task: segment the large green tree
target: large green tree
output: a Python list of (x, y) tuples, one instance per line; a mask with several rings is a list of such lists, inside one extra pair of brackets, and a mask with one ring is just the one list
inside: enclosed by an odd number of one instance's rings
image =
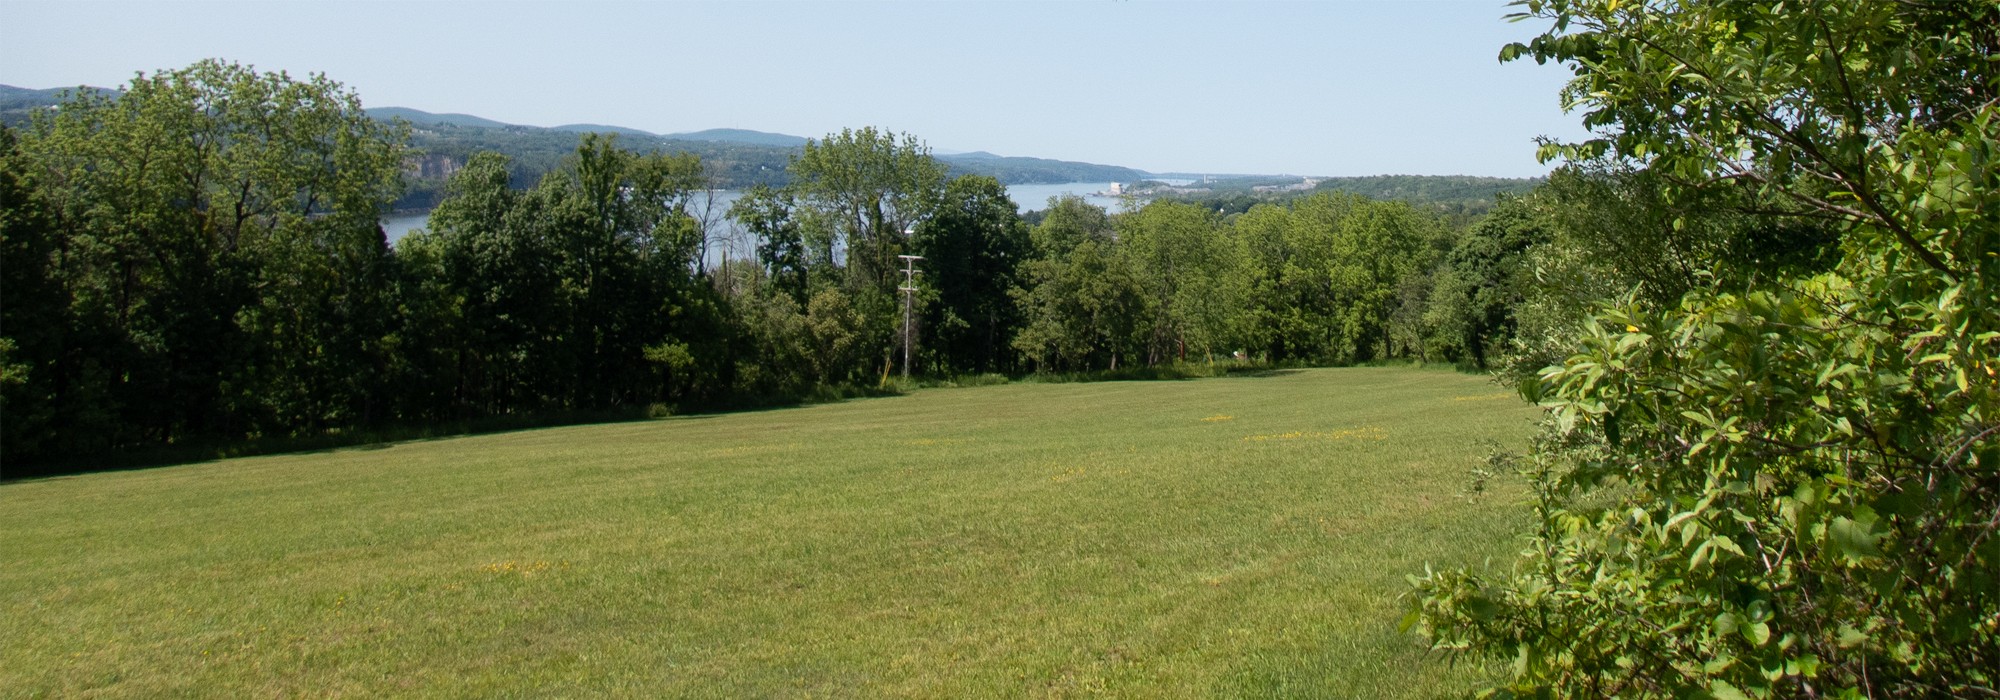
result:
[(618, 148), (610, 137), (584, 137), (573, 160), (529, 191), (510, 188), (505, 157), (481, 153), (451, 178), (428, 231), (405, 239), (405, 312), (426, 320), (404, 330), (414, 386), (431, 386), (429, 396), (450, 398), (444, 414), (486, 414), (544, 410), (590, 409), (719, 394), (733, 366), (725, 310), (712, 287), (695, 276), (702, 227), (685, 207), (701, 184), (700, 163), (688, 157), (635, 153)]
[(1247, 339), (1274, 361), (1353, 362), (1394, 355), (1389, 330), (1405, 280), (1422, 274), (1433, 262), (1439, 240), (1449, 232), (1437, 218), (1399, 202), (1377, 202), (1353, 195), (1318, 194), (1284, 204), (1260, 204), (1232, 224), (1248, 255), (1252, 290), (1247, 303), (1252, 320)]
[[(758, 189), (732, 207), (731, 216), (760, 238), (758, 253), (768, 285), (790, 296), (799, 308), (822, 308), (826, 327), (853, 331), (852, 343), (841, 342), (842, 351), (817, 355), (854, 363), (854, 367), (820, 368), (815, 374), (840, 380), (860, 374), (864, 358), (878, 356), (888, 365), (903, 316), (897, 290), (903, 276), (899, 257), (913, 251), (911, 236), (938, 206), (946, 184), (946, 169), (916, 137), (868, 128), (845, 130), (807, 143), (787, 167), (792, 182), (781, 190)], [(846, 298), (836, 302), (824, 296), (830, 288)]]
[(137, 76), (117, 95), (84, 92), (36, 119), (10, 157), (21, 180), (33, 185), (21, 204), (51, 225), (47, 255), (22, 260), (61, 287), (58, 324), (8, 328), (35, 357), (22, 357), (36, 392), (8, 409), (25, 415), (48, 414), (61, 451), (284, 433), (376, 421), (386, 385), (387, 287), (392, 262), (377, 219), (397, 194), (402, 134), (364, 115), (357, 96), (320, 75), (302, 80), (215, 60), (182, 69)]
[(1696, 286), (1664, 311), (1629, 296), (1597, 315), (1571, 355), (1525, 388), (1552, 411), (1550, 428), (1528, 460), (1539, 526), (1520, 566), (1511, 573), (1439, 572), (1421, 579), (1411, 621), (1441, 646), (1513, 659), (1512, 693), (1673, 697), (1970, 697), (1994, 695), (2000, 655), (2000, 392), (2000, 70), (2000, 7), (1990, 2), (1649, 2), (1528, 0), (1524, 14), (1552, 21), (1551, 31), (1501, 55), (1563, 62), (1577, 74), (1563, 93), (1601, 137), (1583, 144), (1548, 144), (1545, 155), (1613, 156), (1645, 166), (1666, 203), (1695, 201), (1723, 188), (1781, 239), (1837, 234), (1842, 258), (1827, 271), (1779, 266), (1751, 286)]
[(1146, 293), (1152, 315), (1147, 343), (1149, 364), (1184, 359), (1190, 352), (1200, 359), (1212, 359), (1214, 352), (1227, 352), (1239, 338), (1249, 274), (1239, 240), (1229, 236), (1212, 213), (1192, 205), (1162, 200), (1117, 218), (1119, 252), (1130, 261), (1130, 268)]
[(747, 232), (757, 241), (755, 248), (756, 258), (763, 270), (765, 283), (775, 291), (791, 298), (795, 304), (804, 304), (810, 287), (808, 254), (804, 236), (795, 213), (796, 203), (791, 191), (758, 185), (748, 190), (732, 204), (729, 216), (742, 223)]
[(1011, 292), (1024, 323), (1011, 343), (1040, 370), (1118, 369), (1121, 359), (1131, 364), (1142, 348), (1140, 327), (1147, 321), (1147, 300), (1128, 258), (1118, 252), (1115, 226), (1106, 211), (1078, 197), (1053, 198), (1042, 222), (1031, 231), (1034, 254), (1020, 269), (1021, 285)]
[(901, 267), (896, 256), (908, 252), (909, 236), (918, 223), (929, 216), (945, 186), (947, 168), (930, 156), (929, 149), (914, 136), (867, 128), (845, 130), (807, 143), (789, 167), (800, 218), (817, 264), (843, 266), (852, 286), (891, 290), (899, 282)]
[(1013, 369), (1011, 339), (1018, 326), (1018, 312), (1008, 293), (1019, 284), (1018, 269), (1031, 249), (1027, 227), (1020, 218), (1017, 207), (997, 180), (982, 176), (961, 176), (949, 182), (933, 215), (918, 225), (911, 245), (923, 257), (924, 285), (934, 292), (934, 301), (926, 306), (927, 355), (936, 363), (935, 370), (961, 372), (993, 372)]
[(1535, 274), (1529, 254), (1548, 240), (1545, 223), (1537, 217), (1532, 200), (1504, 196), (1491, 214), (1466, 230), (1445, 256), (1431, 280), (1432, 289), (1423, 312), (1434, 342), (1451, 358), (1484, 370), (1490, 360), (1512, 350), (1518, 321), (1515, 311), (1525, 302)]
[(0, 201), (6, 205), (0, 208), (0, 458), (41, 453), (58, 438), (65, 419), (58, 412), (75, 408), (57, 402), (60, 388), (54, 368), (71, 335), (70, 310), (65, 302), (65, 289), (54, 262), (62, 238), (44, 200), (36, 196), (32, 169), (19, 150), (15, 132), (0, 125)]

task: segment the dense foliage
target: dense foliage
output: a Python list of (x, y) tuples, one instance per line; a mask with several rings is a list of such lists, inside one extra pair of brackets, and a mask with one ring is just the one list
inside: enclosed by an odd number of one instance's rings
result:
[(1564, 95), (1603, 136), (1584, 144), (1546, 146), (1547, 155), (1612, 158), (1643, 170), (1599, 181), (1618, 197), (1592, 196), (1599, 221), (1572, 214), (1554, 228), (1597, 233), (1566, 237), (1573, 259), (1555, 265), (1606, 287), (1638, 287), (1606, 302), (1570, 342), (1569, 356), (1526, 380), (1524, 390), (1551, 409), (1551, 425), (1527, 463), (1540, 527), (1512, 573), (1436, 572), (1421, 578), (1410, 621), (1441, 647), (1513, 660), (1508, 694), (1658, 697), (1993, 697), (2000, 660), (2000, 366), (2000, 71), (2000, 8), (1991, 3), (1525, 1), (1525, 14), (1554, 22), (1549, 33), (1502, 53), (1566, 63), (1577, 73)]
[[(528, 166), (470, 140), (425, 156), (445, 178), (427, 228), (389, 247), (376, 221), (405, 193), (410, 137), (366, 116), (354, 95), (321, 77), (303, 81), (214, 61), (136, 79), (123, 93), (87, 92), (4, 138), (4, 318), (0, 318), (0, 394), (8, 468), (134, 449), (284, 440), (487, 420), (685, 409), (780, 401), (877, 385), (902, 366), (904, 303), (909, 305), (911, 368), (923, 375), (1099, 371), (1243, 357), (1282, 363), (1342, 363), (1401, 357), (1484, 363), (1483, 348), (1507, 343), (1506, 308), (1523, 283), (1516, 263), (1452, 255), (1457, 243), (1485, 238), (1411, 205), (1324, 193), (1265, 205), (1235, 217), (1168, 200), (1115, 216), (1078, 198), (1059, 199), (1030, 227), (997, 179), (957, 175), (914, 137), (863, 127), (809, 142), (784, 164), (783, 186), (754, 186), (727, 213), (758, 239), (754, 255), (715, 261), (714, 162), (688, 154), (626, 150), (612, 134), (548, 138)], [(427, 123), (419, 140), (474, 135), (476, 127)], [(921, 256), (913, 294), (903, 297), (903, 255)], [(1540, 216), (1525, 205), (1509, 205), (1523, 221)], [(1494, 297), (1465, 280), (1514, 291)]]
[(445, 201), (432, 215), (430, 230), (406, 239), (397, 251), (404, 275), (403, 311), (410, 315), (399, 337), (404, 375), (399, 382), (407, 416), (436, 418), (566, 408), (591, 408), (719, 396), (727, 390), (728, 336), (715, 294), (690, 270), (703, 235), (688, 208), (702, 181), (699, 161), (686, 156), (638, 155), (615, 148), (610, 137), (586, 136), (571, 167), (522, 192), (509, 188), (505, 157), (483, 153), (453, 179)]
[(389, 379), (393, 262), (376, 222), (384, 205), (395, 197), (402, 136), (361, 115), (356, 97), (318, 76), (301, 82), (280, 74), (258, 75), (238, 66), (207, 62), (183, 70), (139, 77), (117, 98), (85, 92), (21, 138), (6, 136), (5, 295), (5, 420), (0, 422), (9, 458), (181, 440), (190, 435), (253, 435), (276, 430), (311, 430), (369, 421), (388, 414), (381, 400)]

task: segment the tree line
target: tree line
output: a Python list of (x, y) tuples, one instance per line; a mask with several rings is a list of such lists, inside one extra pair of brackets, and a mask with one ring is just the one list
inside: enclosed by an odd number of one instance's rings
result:
[(752, 187), (728, 213), (759, 240), (754, 256), (710, 264), (709, 164), (694, 155), (625, 150), (612, 135), (587, 134), (553, 171), (526, 187), (506, 155), (477, 152), (447, 182), (426, 230), (388, 246), (377, 221), (402, 194), (409, 129), (368, 119), (356, 95), (321, 75), (302, 79), (209, 60), (184, 69), (139, 76), (120, 93), (84, 91), (19, 131), (0, 131), (5, 212), (4, 315), (0, 317), (4, 452), (10, 466), (125, 450), (317, 437), (392, 427), (601, 411), (709, 409), (878, 387), (900, 366), (902, 255), (922, 255), (913, 303), (914, 368), (921, 376), (1101, 372), (1245, 358), (1274, 363), (1341, 364), (1402, 357), (1480, 365), (1508, 342), (1509, 320), (1493, 316), (1496, 261), (1455, 252), (1499, 234), (1458, 226), (1406, 204), (1328, 193), (1224, 215), (1190, 203), (1158, 202), (1117, 216), (1076, 198), (1059, 200), (1031, 227), (994, 178), (952, 174), (917, 138), (866, 127), (810, 142), (787, 166), (787, 185)]

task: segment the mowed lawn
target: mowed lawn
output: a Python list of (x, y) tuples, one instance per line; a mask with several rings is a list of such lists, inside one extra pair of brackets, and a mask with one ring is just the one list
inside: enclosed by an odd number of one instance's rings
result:
[(1025, 384), (946, 390), (791, 409), (518, 432), (0, 484), (0, 695), (424, 696), (969, 697), (1137, 696), (1434, 697), (1464, 691), (1484, 678), (1463, 663), (1453, 667), (1396, 629), (1405, 576), (1430, 563), (1507, 562), (1527, 516), (1510, 481), (1476, 502), (1460, 496), (1484, 438), (1522, 448), (1535, 411), (1486, 379), (1437, 370), (1356, 367), (1186, 381)]

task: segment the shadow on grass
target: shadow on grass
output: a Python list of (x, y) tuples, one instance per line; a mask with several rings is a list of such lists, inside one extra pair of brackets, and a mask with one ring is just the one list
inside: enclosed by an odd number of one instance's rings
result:
[(213, 462), (232, 458), (269, 455), (304, 455), (388, 449), (403, 444), (585, 425), (604, 425), (662, 420), (703, 420), (730, 414), (783, 410), (818, 404), (903, 395), (897, 387), (821, 387), (794, 395), (779, 397), (736, 397), (684, 411), (675, 406), (657, 404), (584, 411), (568, 411), (494, 416), (422, 425), (334, 431), (312, 435), (148, 447), (101, 453), (66, 456), (20, 465), (9, 462), (0, 468), (0, 484), (66, 479), (91, 474), (130, 471)]
[(1234, 378), (1264, 378), (1288, 376), (1302, 373), (1304, 369), (1294, 368), (1275, 368), (1253, 369), (1246, 368), (1227, 372), (1224, 376)]
[[(320, 454), (351, 450), (384, 450), (399, 444), (581, 425), (625, 423), (665, 419), (700, 420), (724, 415), (789, 409), (812, 405), (897, 396), (919, 389), (988, 386), (1015, 383), (1069, 383), (1157, 381), (1182, 381), (1206, 378), (1278, 378), (1297, 374), (1317, 365), (1228, 360), (1214, 363), (1180, 363), (1083, 372), (1034, 374), (1015, 376), (992, 373), (888, 381), (884, 386), (820, 386), (796, 394), (780, 396), (737, 396), (706, 405), (685, 408), (660, 404), (593, 410), (493, 416), (422, 425), (335, 431), (312, 435), (136, 448), (117, 452), (68, 456), (22, 465), (9, 463), (0, 467), (0, 484), (66, 478), (86, 474), (137, 470), (200, 463), (239, 457), (287, 454)], [(1360, 366), (1401, 367), (1454, 371), (1453, 366), (1402, 361), (1378, 361)]]

